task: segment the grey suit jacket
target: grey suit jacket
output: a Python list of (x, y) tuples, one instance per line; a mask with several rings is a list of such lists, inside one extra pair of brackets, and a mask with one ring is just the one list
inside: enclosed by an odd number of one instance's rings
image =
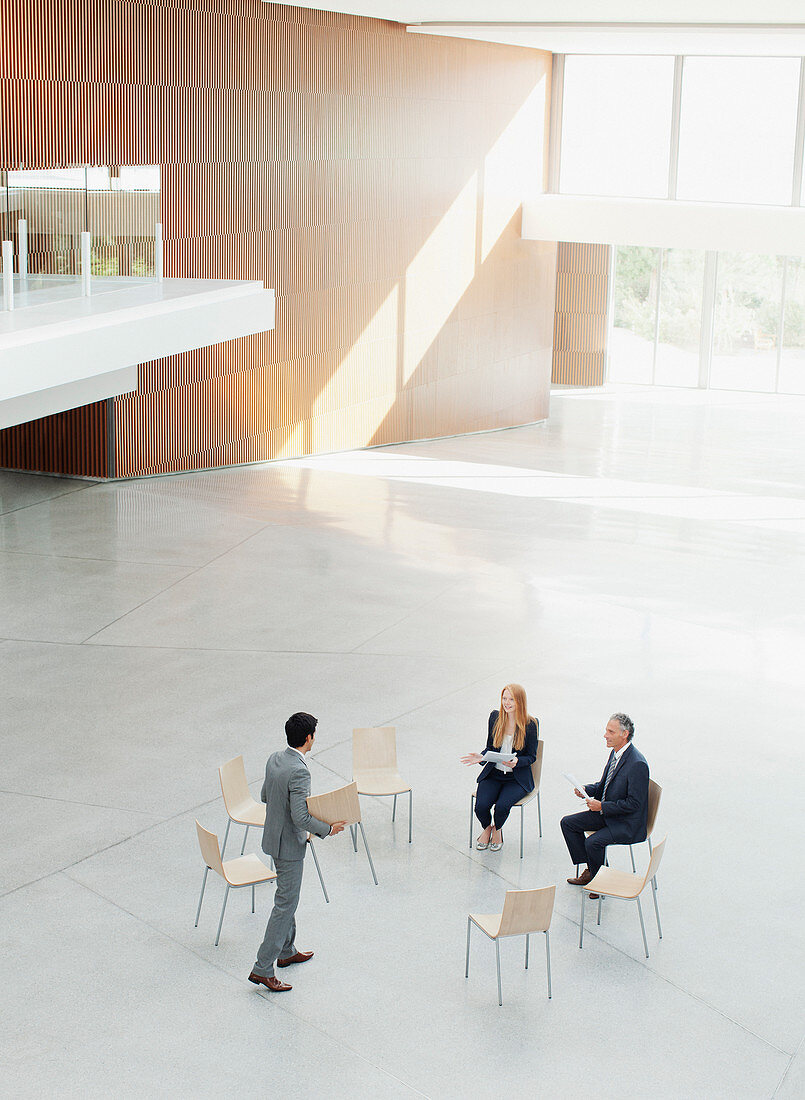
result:
[(261, 794), (262, 801), (266, 803), (266, 816), (262, 844), (263, 851), (275, 859), (294, 860), (304, 860), (308, 832), (323, 837), (329, 834), (331, 827), (308, 813), (306, 799), (310, 792), (311, 783), (308, 768), (298, 753), (289, 747), (271, 755), (267, 761), (265, 778)]

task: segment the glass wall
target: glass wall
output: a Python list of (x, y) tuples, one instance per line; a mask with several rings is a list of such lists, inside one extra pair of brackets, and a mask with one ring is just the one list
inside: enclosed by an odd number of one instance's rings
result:
[(659, 250), (646, 247), (617, 247), (615, 254), (613, 289), (612, 329), (608, 343), (609, 359), (609, 379), (613, 381), (652, 384), (656, 338)]
[(719, 254), (688, 250), (661, 250), (638, 247), (618, 247), (614, 262), (612, 326), (608, 343), (608, 380), (616, 382), (724, 389), (759, 392), (805, 394), (805, 259), (723, 251)]
[(160, 219), (160, 171), (158, 166), (105, 166), (27, 171), (10, 171), (4, 174), (5, 198), (4, 238), (14, 242), (15, 253), (19, 253), (19, 222), (25, 221), (29, 278), (28, 289), (36, 289), (37, 281), (54, 276), (78, 278), (80, 233), (87, 229), (92, 235), (92, 275), (146, 276), (154, 274), (154, 241), (156, 224)]
[(782, 393), (805, 394), (805, 258), (787, 258), (785, 265), (785, 294), (777, 391)]
[[(801, 163), (794, 172), (802, 57), (706, 57), (569, 55), (564, 58), (559, 183), (560, 193), (781, 205), (800, 204)], [(677, 99), (674, 95), (675, 70), (680, 76)]]
[(563, 193), (642, 197), (663, 197), (667, 194), (674, 68), (674, 57), (572, 55), (565, 58), (564, 77), (560, 189)]
[(661, 385), (696, 387), (699, 383), (702, 318), (702, 305), (704, 282), (704, 252), (676, 249), (665, 249), (661, 257), (660, 303), (654, 382)]
[(800, 58), (686, 57), (683, 73), (677, 192), (677, 199), (754, 204), (791, 205), (800, 64)]
[(774, 392), (777, 378), (778, 336), (781, 318), (784, 260), (780, 257), (741, 253), (721, 252), (718, 257), (710, 381), (711, 388)]

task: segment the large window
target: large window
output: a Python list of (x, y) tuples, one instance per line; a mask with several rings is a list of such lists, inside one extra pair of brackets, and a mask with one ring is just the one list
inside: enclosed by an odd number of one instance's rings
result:
[(608, 343), (608, 379), (615, 382), (805, 394), (805, 259), (723, 251), (719, 254), (688, 250), (662, 250), (640, 247), (618, 247), (615, 253), (612, 322)]
[(662, 385), (695, 387), (699, 384), (704, 268), (704, 253), (689, 250), (667, 249), (662, 254), (658, 335), (655, 371), (655, 383)]
[(783, 259), (779, 257), (740, 253), (721, 252), (718, 257), (712, 356), (710, 368), (710, 388), (716, 388), (774, 392), (776, 383), (778, 350), (778, 332), (781, 318)]
[(558, 188), (561, 193), (774, 205), (800, 205), (805, 195), (803, 164), (794, 164), (798, 146), (797, 127), (802, 57), (707, 57), (566, 55), (563, 64), (561, 125)]
[(791, 203), (800, 65), (800, 58), (717, 58), (691, 57), (685, 59), (682, 91), (677, 198), (684, 200), (787, 205)]
[(674, 66), (674, 57), (597, 56), (573, 55), (565, 58), (564, 78), (560, 190), (564, 193), (643, 197), (663, 197), (667, 195)]

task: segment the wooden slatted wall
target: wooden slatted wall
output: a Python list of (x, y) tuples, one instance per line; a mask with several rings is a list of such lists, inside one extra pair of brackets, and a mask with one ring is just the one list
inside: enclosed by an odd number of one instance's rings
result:
[(554, 383), (590, 386), (603, 384), (605, 378), (610, 258), (610, 245), (559, 243), (557, 250), (556, 307), (552, 379)]
[[(35, 168), (74, 164), (160, 164), (167, 276), (258, 278), (277, 291), (277, 326), (274, 332), (139, 366), (138, 391), (114, 400), (114, 447), (118, 476), (201, 468), (523, 423), (547, 416), (554, 298), (555, 247), (520, 240), (519, 198), (543, 169), (551, 55), (499, 45), (406, 34), (399, 24), (244, 0), (3, 0), (0, 29), (9, 67), (0, 82), (0, 167)], [(0, 432), (0, 464), (19, 465), (20, 454)], [(31, 464), (46, 470), (45, 455), (31, 444)]]

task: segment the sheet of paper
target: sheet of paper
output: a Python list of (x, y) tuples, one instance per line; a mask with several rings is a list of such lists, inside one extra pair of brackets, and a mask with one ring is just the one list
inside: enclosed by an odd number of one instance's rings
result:
[(562, 773), (574, 789), (579, 789), (587, 798), (584, 785), (569, 773)]

